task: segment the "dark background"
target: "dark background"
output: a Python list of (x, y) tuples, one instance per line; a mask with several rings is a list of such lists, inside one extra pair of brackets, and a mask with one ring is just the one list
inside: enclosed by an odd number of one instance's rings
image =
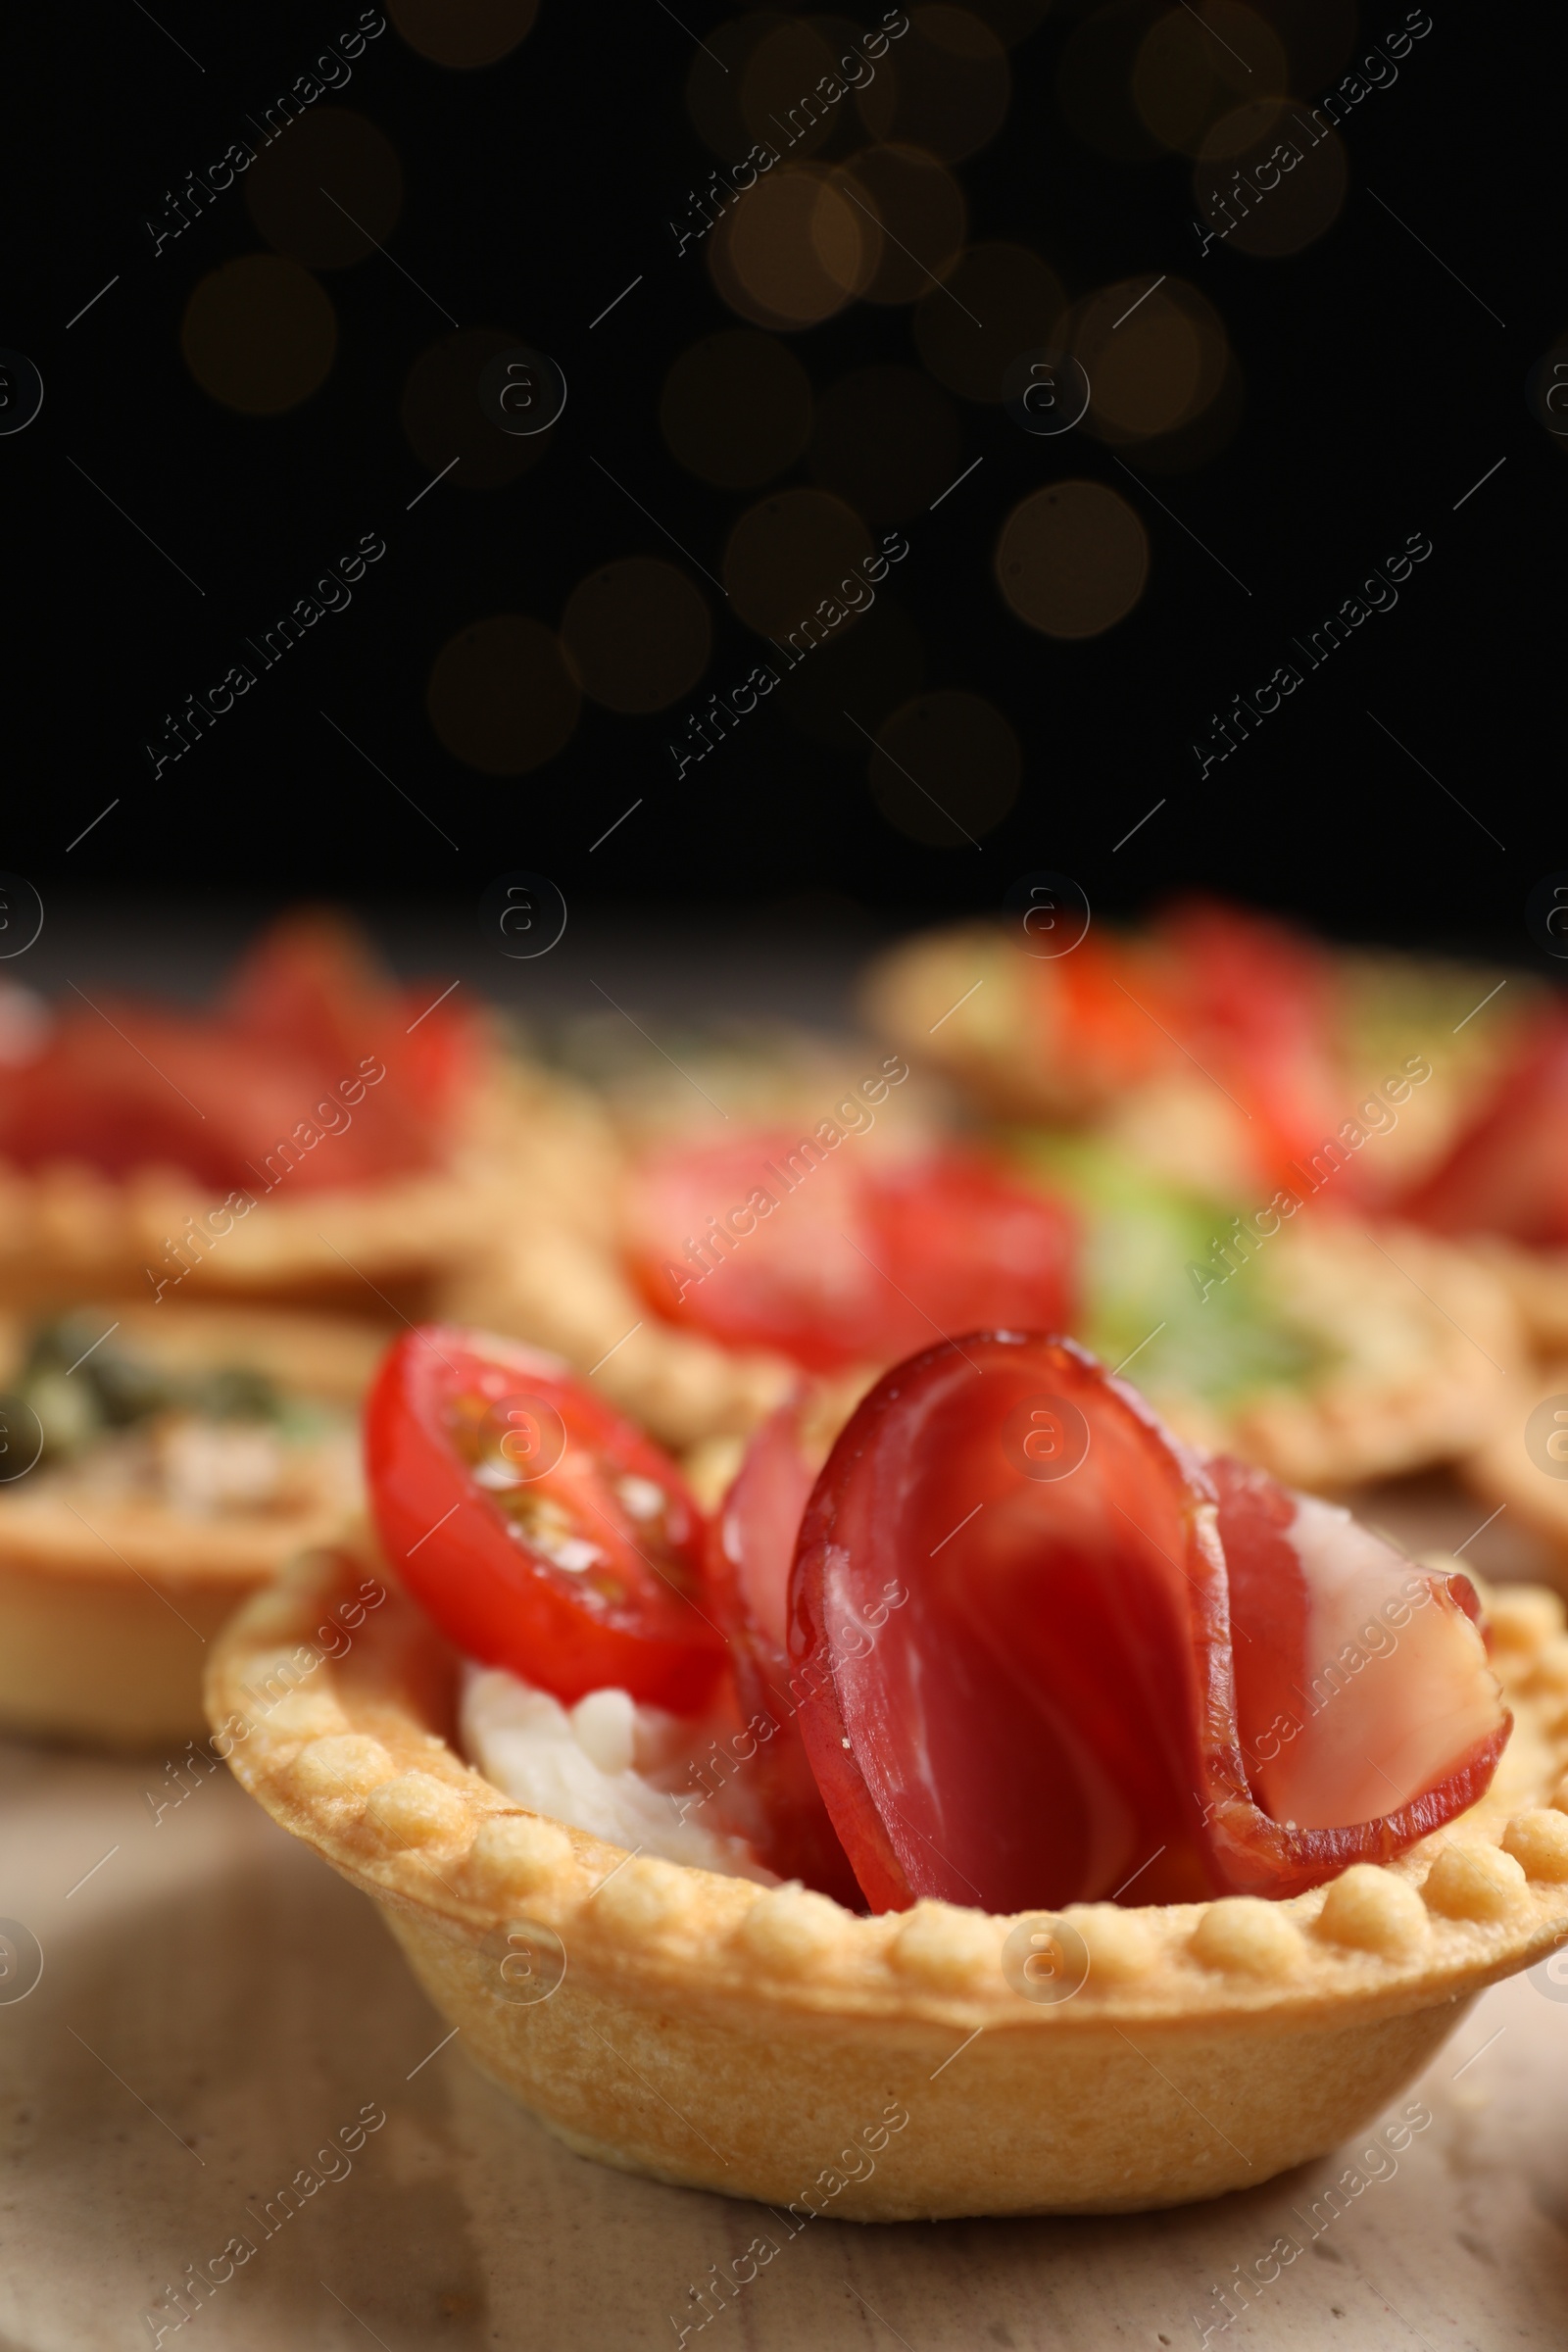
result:
[[(1161, 270), (1198, 283), (1222, 314), (1246, 391), (1239, 428), (1207, 465), (1142, 478), (1253, 590), (1250, 598), (1085, 434), (1032, 440), (999, 408), (958, 401), (962, 466), (986, 462), (941, 509), (906, 523), (912, 554), (888, 587), (920, 634), (926, 687), (967, 687), (1004, 711), (1023, 747), (1023, 790), (982, 848), (926, 848), (889, 825), (868, 791), (866, 753), (810, 742), (772, 707), (677, 785), (666, 746), (685, 710), (623, 719), (589, 704), (564, 752), (520, 777), (481, 776), (443, 750), (423, 710), (431, 662), (456, 629), (512, 611), (554, 626), (582, 574), (626, 554), (683, 560), (589, 462), (608, 464), (710, 572), (751, 492), (720, 493), (681, 469), (658, 428), (665, 373), (696, 337), (733, 324), (696, 249), (676, 263), (666, 221), (712, 168), (684, 103), (694, 44), (655, 0), (544, 0), (530, 36), (491, 68), (454, 73), (413, 52), (390, 23), (334, 98), (381, 127), (402, 159), (405, 203), (384, 259), (322, 274), (339, 318), (336, 363), (318, 392), (277, 418), (242, 416), (199, 389), (179, 352), (184, 306), (207, 271), (262, 245), (237, 183), (156, 261), (143, 223), (360, 10), (158, 1), (158, 25), (134, 6), (11, 25), (1, 164), (11, 266), (0, 339), (35, 360), (47, 390), (37, 422), (0, 445), (12, 586), (3, 867), (29, 877), (83, 937), (103, 910), (199, 913), (219, 945), (220, 893), (248, 891), (247, 910), (309, 892), (467, 918), (499, 871), (539, 869), (603, 925), (655, 919), (729, 937), (754, 922), (871, 932), (944, 912), (993, 908), (1027, 869), (1065, 870), (1111, 914), (1195, 883), (1307, 915), (1334, 932), (1530, 956), (1523, 902), (1540, 876), (1565, 864), (1560, 741), (1563, 452), (1527, 400), (1527, 378), (1564, 331), (1563, 39), (1549, 11), (1494, 24), (1436, 0), (1433, 29), (1347, 123), (1350, 188), (1336, 225), (1292, 259), (1194, 253), (1190, 162), (1177, 155), (1115, 163), (1074, 135), (1056, 96), (1062, 45), (1086, 15), (1132, 42), (1159, 9), (1060, 0), (1012, 47), (1013, 102), (1000, 136), (959, 167), (974, 238), (1011, 237), (1045, 256), (1072, 295)], [(508, 329), (559, 359), (571, 396), (542, 461), (506, 488), (436, 487), (398, 418), (409, 368), (449, 328), (435, 302), (463, 323)], [(1153, 558), (1142, 603), (1103, 637), (1062, 645), (1020, 625), (997, 594), (990, 556), (1010, 507), (1055, 472), (1112, 482), (1142, 514)], [(1396, 613), (1368, 624), (1239, 755), (1200, 783), (1191, 745), (1211, 710), (1263, 678), (1381, 557), (1420, 530), (1435, 544)], [(147, 740), (366, 529), (389, 542), (352, 612), (323, 623), (185, 760), (153, 782)], [(856, 306), (789, 341), (819, 391), (870, 359), (918, 365), (907, 310)], [(743, 677), (761, 647), (712, 593), (714, 655), (693, 702)], [(204, 588), (204, 598), (71, 466), (69, 454)], [(416, 804), (413, 808), (320, 722), (324, 706)], [(1390, 0), (1358, 14), (1362, 46), (1404, 22)], [(731, 13), (686, 0), (676, 14), (705, 35)], [(1370, 183), (1480, 300), (1366, 196)], [(1457, 803), (1367, 721), (1370, 705)], [(640, 270), (645, 281), (590, 335), (587, 322)], [(645, 805), (590, 857), (589, 846), (639, 794)], [(117, 270), (121, 281), (67, 332), (65, 322)], [(1162, 796), (1167, 806), (1114, 855), (1111, 846)]]

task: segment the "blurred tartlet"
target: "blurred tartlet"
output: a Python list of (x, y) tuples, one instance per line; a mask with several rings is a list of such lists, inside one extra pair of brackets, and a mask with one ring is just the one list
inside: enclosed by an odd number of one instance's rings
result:
[(354, 931), (332, 916), (306, 914), (283, 919), (250, 949), (211, 1011), (75, 992), (12, 1040), (0, 1070), (0, 1300), (15, 1305), (134, 1294), (146, 1302), (192, 1296), (342, 1305), (361, 1313), (423, 1307), (430, 1285), (474, 1247), (476, 1235), (517, 1213), (551, 1131), (558, 1089), (504, 1054), (488, 1023), (433, 982), (403, 989), (377, 968)]
[(996, 1322), (1075, 1330), (1111, 1363), (1133, 1359), (1138, 1379), (1183, 1435), (1243, 1453), (1295, 1484), (1330, 1490), (1453, 1458), (1501, 1424), (1507, 1382), (1528, 1352), (1508, 1284), (1471, 1250), (1411, 1227), (1338, 1213), (1297, 1179), (1302, 1197), (1232, 1212), (1227, 1197), (1179, 1179), (1110, 1135), (1020, 1126), (966, 1129), (941, 1095), (911, 1079), (907, 1060), (871, 1050), (704, 1060), (683, 1045), (694, 1079), (650, 1080), (575, 1109), (569, 1172), (528, 1219), (506, 1225), (441, 1291), (444, 1313), (506, 1330), (559, 1353), (665, 1443), (734, 1451), (806, 1371), (835, 1384), (845, 1416), (878, 1371), (926, 1340)]
[(1465, 1456), (1463, 1474), (1477, 1494), (1546, 1540), (1555, 1555), (1556, 1578), (1561, 1588), (1568, 1592), (1568, 1356), (1541, 1364), (1509, 1385), (1509, 1411), (1489, 1443)]
[(280, 1310), (164, 1303), (81, 1308), (33, 1328), (13, 1316), (2, 1336), (6, 1483), (0, 1485), (0, 1730), (136, 1748), (202, 1731), (200, 1687), (206, 1647), (234, 1608), (307, 1544), (326, 1540), (354, 1510), (362, 1494), (355, 1413), (385, 1341), (376, 1325)]
[[(1436, 1170), (1539, 1015), (1544, 992), (1513, 975), (1506, 989), (1485, 967), (1328, 948), (1273, 919), (1208, 901), (1179, 903), (1136, 934), (1091, 925), (1072, 946), (1069, 928), (969, 923), (904, 940), (873, 964), (863, 993), (867, 1021), (923, 1068), (943, 1072), (992, 1114), (1090, 1127), (1127, 1146), (1158, 1171), (1226, 1197), (1264, 1198), (1292, 1161), (1330, 1152), (1338, 1183), (1366, 1207), (1395, 1202)], [(1364, 1101), (1370, 1115), (1358, 1141), (1349, 1135)]]

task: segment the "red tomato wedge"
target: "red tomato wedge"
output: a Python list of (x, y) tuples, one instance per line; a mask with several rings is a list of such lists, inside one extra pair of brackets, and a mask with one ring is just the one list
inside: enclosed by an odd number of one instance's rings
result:
[[(1289, 1495), (1261, 1473), (1200, 1460), (1171, 1439), (1137, 1396), (1070, 1342), (993, 1332), (948, 1343), (896, 1367), (863, 1401), (836, 1444), (806, 1511), (792, 1575), (790, 1653), (797, 1675), (810, 1675), (801, 1728), (825, 1803), (873, 1910), (898, 1909), (926, 1894), (1003, 1912), (1085, 1900), (1174, 1901), (1233, 1891), (1287, 1896), (1362, 1860), (1386, 1861), (1476, 1800), (1489, 1783), (1509, 1729), (1463, 1579), (1430, 1575), (1331, 1506)], [(871, 1609), (894, 1572), (909, 1595), (865, 1642)]]
[(1283, 924), (1204, 898), (1180, 901), (1137, 938), (1089, 936), (1067, 956), (1030, 960), (1026, 983), (1051, 1082), (1064, 1111), (1103, 1111), (1129, 1091), (1163, 1079), (1208, 1077), (1242, 1113), (1260, 1181), (1283, 1173), (1292, 1157), (1318, 1145), (1339, 1124), (1345, 1084), (1336, 1055), (1332, 963), (1320, 947)]
[(475, 1661), (505, 1668), (569, 1704), (599, 1687), (620, 1688), (637, 1699), (688, 1715), (703, 1708), (726, 1668), (726, 1652), (704, 1576), (707, 1523), (674, 1465), (661, 1449), (600, 1401), (555, 1358), (487, 1334), (431, 1324), (413, 1331), (387, 1353), (367, 1403), (366, 1446), (372, 1514), (391, 1565), (453, 1644)]
[(782, 1879), (796, 1878), (853, 1907), (859, 1907), (859, 1889), (812, 1773), (798, 1724), (802, 1686), (793, 1680), (786, 1645), (788, 1588), (797, 1533), (817, 1473), (804, 1443), (805, 1397), (796, 1397), (777, 1410), (758, 1431), (710, 1532), (710, 1568), (716, 1612), (728, 1638), (740, 1713), (757, 1741), (753, 1771), (764, 1830), (756, 1839), (760, 1859)]
[(1089, 934), (1076, 950), (1058, 958), (1030, 957), (1025, 980), (1063, 1099), (1062, 1108), (1100, 1108), (1124, 1090), (1146, 1082), (1168, 1066), (1173, 1041), (1168, 1030), (1173, 1011), (1164, 1003), (1163, 981), (1132, 944)]
[(1568, 1013), (1555, 1011), (1541, 1024), (1448, 1156), (1402, 1204), (1402, 1213), (1445, 1232), (1456, 1234), (1491, 1231), (1535, 1248), (1568, 1244)]
[(994, 1320), (1058, 1327), (1072, 1319), (1076, 1225), (1067, 1208), (1004, 1174), (980, 1154), (947, 1148), (908, 1158), (855, 1156), (861, 1147), (849, 1135), (833, 1146), (783, 1133), (656, 1153), (638, 1173), (631, 1213), (632, 1260), (641, 1288), (655, 1311), (732, 1347), (769, 1347), (815, 1373), (893, 1361), (944, 1334)]
[(1332, 968), (1324, 950), (1281, 923), (1210, 900), (1180, 901), (1154, 927), (1156, 947), (1173, 959), (1173, 1027), (1184, 1045), (1231, 1093), (1256, 1125), (1253, 1147), (1267, 1172), (1283, 1171), (1293, 1156), (1314, 1147), (1339, 1124), (1344, 1087), (1334, 1051)]
[(481, 1066), (479, 1029), (467, 1013), (438, 1003), (438, 983), (405, 993), (379, 974), (348, 929), (325, 917), (300, 916), (273, 926), (243, 959), (216, 1010), (200, 1013), (100, 994), (67, 998), (36, 1056), (0, 1070), (0, 1153), (27, 1169), (70, 1158), (117, 1177), (148, 1164), (176, 1167), (213, 1192), (243, 1191), (258, 1199), (281, 1183), (290, 1193), (341, 1189), (430, 1166), (449, 1143), (452, 1119)]

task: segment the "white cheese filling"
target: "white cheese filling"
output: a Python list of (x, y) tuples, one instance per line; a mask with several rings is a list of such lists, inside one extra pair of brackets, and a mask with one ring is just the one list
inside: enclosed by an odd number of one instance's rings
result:
[(710, 1746), (716, 1727), (705, 1720), (693, 1722), (636, 1702), (622, 1690), (592, 1690), (568, 1710), (557, 1698), (504, 1670), (469, 1664), (464, 1670), (459, 1731), (466, 1755), (491, 1784), (527, 1809), (643, 1854), (774, 1886), (778, 1881), (757, 1861), (748, 1838), (713, 1822), (713, 1809), (694, 1799), (695, 1768)]

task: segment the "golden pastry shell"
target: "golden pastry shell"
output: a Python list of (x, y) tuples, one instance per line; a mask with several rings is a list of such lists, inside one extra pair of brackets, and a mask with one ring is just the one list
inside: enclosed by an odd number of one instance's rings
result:
[[(573, 1130), (575, 1090), (522, 1064), (495, 1065), (454, 1122), (440, 1163), (427, 1170), (341, 1188), (291, 1192), (286, 1172), (270, 1193), (259, 1174), (250, 1209), (236, 1213), (178, 1169), (147, 1166), (119, 1179), (70, 1161), (26, 1172), (0, 1161), (0, 1295), (17, 1307), (125, 1291), (151, 1304), (158, 1282), (167, 1284), (162, 1298), (340, 1297), (373, 1314), (379, 1286), (423, 1283), (448, 1272), (474, 1250), (476, 1233), (515, 1220), (526, 1202), (557, 1185), (561, 1139)], [(324, 1155), (334, 1149), (329, 1133), (314, 1149)]]
[[(1358, 1865), (1326, 1887), (1278, 1904), (1234, 1897), (1192, 1906), (1069, 1906), (1090, 1969), (1076, 1996), (1053, 2005), (1020, 1996), (1003, 1974), (1003, 1944), (1019, 1923), (940, 1903), (867, 1919), (796, 1886), (773, 1888), (632, 1854), (518, 1807), (466, 1765), (450, 1740), (455, 1662), (368, 1547), (309, 1555), (231, 1622), (208, 1666), (208, 1715), (237, 1776), (276, 1820), (378, 1902), (420, 1982), (479, 2066), (578, 2152), (660, 2179), (798, 2209), (827, 2195), (834, 2216), (866, 2220), (1134, 2209), (1178, 2203), (1255, 2183), (1337, 2145), (1419, 2071), (1480, 1988), (1544, 1957), (1568, 1934), (1568, 1643), (1555, 1595), (1523, 1587), (1494, 1596), (1496, 1656), (1516, 1727), (1488, 1797), (1387, 1870)], [(368, 1580), (387, 1593), (336, 1663), (314, 1653), (311, 1631), (333, 1601)], [(546, 1998), (518, 1999), (501, 1975), (512, 1928), (541, 1971), (554, 1950), (565, 1967)], [(892, 2105), (909, 2120), (858, 2180), (839, 2173)]]
[[(301, 1547), (336, 1533), (348, 1498), (323, 1461), (283, 1507), (207, 1518), (190, 1515), (161, 1497), (89, 1497), (26, 1476), (0, 1487), (0, 1727), (12, 1733), (136, 1749), (176, 1742), (205, 1731), (200, 1690), (203, 1649), (239, 1602), (274, 1576)], [(361, 1398), (388, 1339), (385, 1330), (367, 1322), (256, 1305), (198, 1304), (168, 1298), (156, 1306), (118, 1302), (100, 1308), (105, 1336), (167, 1368), (247, 1367), (298, 1394), (349, 1405)], [(24, 1348), (26, 1317), (4, 1313), (0, 1318), (0, 1385), (14, 1377)]]

